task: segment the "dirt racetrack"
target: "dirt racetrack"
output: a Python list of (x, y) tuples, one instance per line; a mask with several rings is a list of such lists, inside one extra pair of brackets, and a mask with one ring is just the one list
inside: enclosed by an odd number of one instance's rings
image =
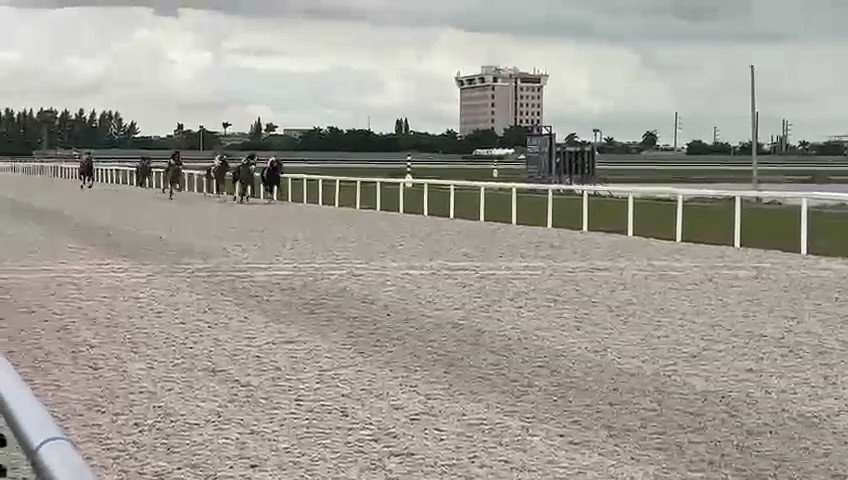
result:
[(670, 243), (624, 237), (289, 204), (235, 205), (193, 194), (178, 194), (174, 202), (150, 191), (100, 185), (82, 192), (73, 181), (0, 175), (0, 347), (75, 440), (96, 471), (107, 479), (297, 479), (352, 478), (691, 479), (844, 478), (848, 468), (848, 262), (778, 253)]

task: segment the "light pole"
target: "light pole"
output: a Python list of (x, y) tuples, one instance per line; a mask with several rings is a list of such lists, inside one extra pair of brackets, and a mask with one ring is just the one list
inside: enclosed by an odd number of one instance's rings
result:
[(754, 189), (758, 188), (758, 134), (758, 114), (756, 106), (755, 72), (755, 65), (750, 65), (751, 83), (751, 105), (752, 139), (751, 143), (752, 153), (752, 185)]
[(199, 147), (200, 151), (204, 151), (204, 131), (205, 129), (203, 125), (199, 125)]

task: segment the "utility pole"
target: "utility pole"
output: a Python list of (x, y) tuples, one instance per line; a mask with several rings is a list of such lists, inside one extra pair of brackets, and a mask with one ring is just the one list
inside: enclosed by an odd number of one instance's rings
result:
[(204, 126), (200, 124), (199, 129), (199, 147), (200, 151), (204, 151)]
[(713, 132), (713, 144), (717, 144), (719, 139), (719, 130), (717, 126), (718, 125), (714, 125)]
[(677, 152), (678, 148), (678, 142), (679, 120), (679, 116), (678, 112), (675, 112), (674, 127), (673, 144), (673, 148), (674, 152)]
[(752, 131), (751, 135), (752, 151), (752, 185), (754, 189), (758, 188), (758, 161), (757, 157), (758, 153), (758, 114), (756, 106), (755, 70), (754, 65), (750, 65), (751, 79), (751, 113)]

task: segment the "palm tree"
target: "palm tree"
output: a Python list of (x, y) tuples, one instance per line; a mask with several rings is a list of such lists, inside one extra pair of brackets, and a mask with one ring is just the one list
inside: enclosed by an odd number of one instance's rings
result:
[(224, 135), (228, 135), (227, 134), (228, 129), (233, 125), (229, 122), (225, 121), (226, 122), (222, 122), (223, 132), (224, 130)]
[(659, 139), (658, 135), (657, 130), (649, 130), (644, 133), (642, 137), (642, 146), (646, 148), (654, 149), (657, 144)]
[(570, 146), (579, 143), (579, 139), (578, 135), (574, 132), (568, 134), (565, 138), (565, 144)]
[(270, 122), (265, 124), (265, 126), (264, 130), (266, 134), (270, 135), (277, 131), (279, 127), (275, 124)]
[(799, 147), (803, 153), (807, 153), (809, 148), (810, 144), (809, 142), (805, 140), (801, 140), (798, 144)]
[(603, 141), (608, 145), (614, 145), (616, 142), (614, 138), (615, 137), (609, 136), (605, 137), (604, 137)]

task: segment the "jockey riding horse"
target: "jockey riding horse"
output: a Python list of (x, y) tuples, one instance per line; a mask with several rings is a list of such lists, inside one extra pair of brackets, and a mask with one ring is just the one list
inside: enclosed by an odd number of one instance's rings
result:
[(183, 164), (179, 150), (173, 152), (163, 173), (163, 185), (162, 192), (165, 193), (166, 189), (169, 189), (169, 199), (173, 199), (175, 186), (179, 190), (182, 173), (182, 168)]
[(248, 154), (233, 171), (233, 180), (235, 191), (233, 201), (237, 201), (242, 204), (246, 198), (249, 203), (249, 198), (253, 195), (255, 176), (256, 154)]
[(90, 190), (93, 186), (94, 180), (94, 163), (91, 152), (89, 151), (80, 159), (78, 172), (81, 182), (80, 189), (83, 189), (86, 183), (88, 179), (88, 187)]
[(215, 157), (212, 166), (207, 168), (205, 174), (205, 178), (207, 186), (212, 185), (214, 186), (206, 189), (207, 192), (213, 192), (217, 195), (222, 195), (225, 193), (226, 175), (229, 170), (229, 165), (226, 158), (226, 155), (219, 155)]
[(273, 155), (268, 161), (267, 165), (262, 170), (260, 176), (262, 181), (262, 185), (269, 198), (274, 198), (274, 191), (279, 185), (283, 167), (282, 162), (275, 157)]
[(148, 182), (152, 181), (152, 162), (151, 157), (143, 156), (137, 164), (135, 169), (136, 177), (136, 186), (144, 188)]

